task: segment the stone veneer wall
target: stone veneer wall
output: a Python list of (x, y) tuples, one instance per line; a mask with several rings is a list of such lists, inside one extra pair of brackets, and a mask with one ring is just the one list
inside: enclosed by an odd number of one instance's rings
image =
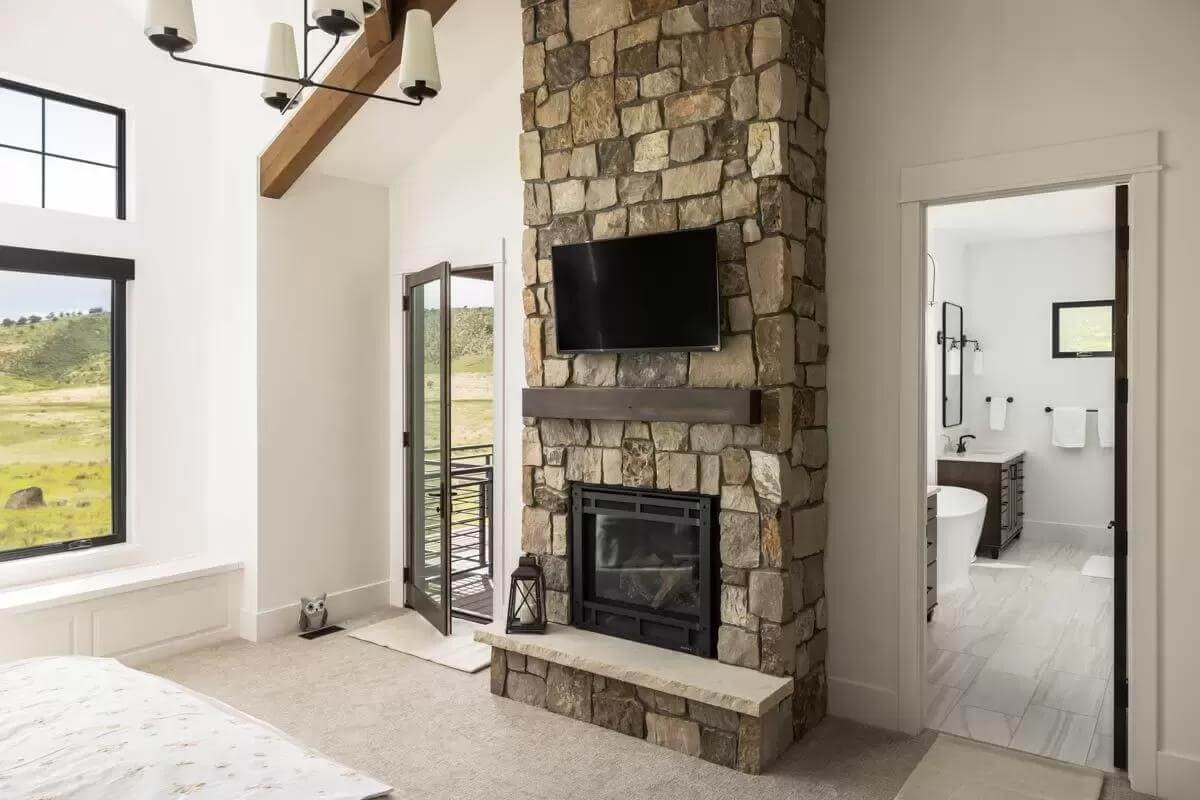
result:
[[(526, 419), (523, 434), (523, 550), (540, 555), (547, 579), (549, 617), (569, 623), (568, 484), (573, 481), (703, 493), (720, 496), (721, 608), (719, 660), (795, 679), (791, 721), (796, 739), (824, 714), (826, 631), (823, 566), (826, 531), (824, 496), (827, 457), (824, 148), (828, 109), (822, 49), (825, 5), (817, 0), (522, 0), (525, 44), (520, 159), (525, 188), (523, 260), (526, 376), (529, 386), (762, 387), (764, 424), (754, 426)], [(561, 356), (555, 351), (550, 260), (553, 245), (706, 226), (718, 231), (724, 333), (720, 352)]]
[(759, 718), (646, 688), (494, 647), (492, 653), (490, 684), (492, 693), (603, 727), (718, 764), (753, 774), (761, 773), (792, 741), (791, 697)]

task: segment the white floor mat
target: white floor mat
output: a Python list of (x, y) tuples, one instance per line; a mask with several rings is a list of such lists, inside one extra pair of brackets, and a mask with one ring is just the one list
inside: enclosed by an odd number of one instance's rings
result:
[(458, 619), (452, 620), (452, 636), (443, 636), (418, 613), (409, 611), (387, 620), (349, 632), (349, 636), (471, 674), (490, 666), (491, 648), (473, 640), (473, 633), (479, 626), (471, 622)]
[(940, 736), (897, 794), (896, 800), (1098, 800), (1104, 779), (1099, 772), (1014, 751), (948, 736)]
[(1089, 577), (1114, 579), (1115, 560), (1112, 556), (1094, 555), (1087, 560), (1082, 568), (1082, 575)]

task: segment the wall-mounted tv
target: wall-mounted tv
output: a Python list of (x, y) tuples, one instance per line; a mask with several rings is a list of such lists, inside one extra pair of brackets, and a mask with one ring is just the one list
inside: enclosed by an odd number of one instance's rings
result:
[(715, 350), (720, 346), (720, 298), (717, 262), (717, 238), (715, 229), (709, 228), (553, 247), (552, 256), (553, 282), (557, 348), (560, 353)]

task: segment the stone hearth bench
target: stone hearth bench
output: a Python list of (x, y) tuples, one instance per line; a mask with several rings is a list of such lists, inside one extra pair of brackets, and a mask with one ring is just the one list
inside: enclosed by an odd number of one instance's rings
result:
[(545, 634), (506, 634), (503, 623), (495, 623), (475, 632), (476, 641), (492, 646), (491, 685), (492, 693), (629, 735), (740, 771), (757, 774), (764, 770), (791, 742), (793, 680), (563, 625), (550, 624)]

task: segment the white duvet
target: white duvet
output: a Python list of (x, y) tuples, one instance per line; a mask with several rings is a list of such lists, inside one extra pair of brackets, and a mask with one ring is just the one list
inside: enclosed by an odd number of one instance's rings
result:
[(0, 664), (0, 798), (6, 800), (250, 800), (286, 798), (290, 800), (365, 800), (388, 794), (389, 787), (321, 756), (271, 727), (210, 698), (197, 694), (165, 679), (131, 669), (110, 658), (54, 657)]

